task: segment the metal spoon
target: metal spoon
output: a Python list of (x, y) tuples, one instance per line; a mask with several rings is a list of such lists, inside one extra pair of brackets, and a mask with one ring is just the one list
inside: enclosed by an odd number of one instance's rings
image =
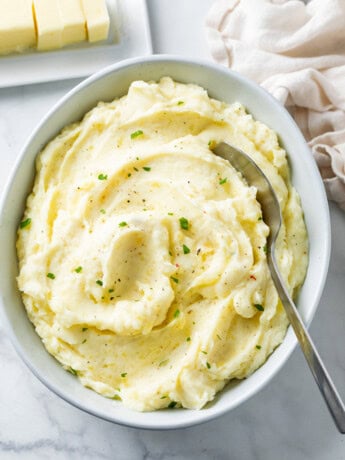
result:
[(243, 176), (249, 185), (255, 186), (257, 190), (257, 200), (261, 204), (263, 219), (270, 229), (270, 233), (267, 240), (267, 259), (272, 278), (289, 320), (299, 341), (300, 345), (311, 371), (338, 429), (341, 433), (345, 433), (345, 407), (325, 367), (313, 342), (300, 316), (298, 311), (285, 286), (284, 281), (279, 271), (275, 255), (275, 244), (281, 225), (281, 212), (279, 203), (276, 195), (269, 181), (263, 172), (249, 156), (240, 150), (226, 143), (222, 142), (212, 149), (213, 153), (229, 161)]

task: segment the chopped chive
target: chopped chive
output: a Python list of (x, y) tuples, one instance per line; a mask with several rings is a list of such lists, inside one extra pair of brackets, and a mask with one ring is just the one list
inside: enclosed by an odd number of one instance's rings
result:
[(127, 372), (123, 373), (121, 373), (121, 377), (124, 378), (127, 376)]
[(263, 247), (264, 254), (265, 252), (267, 255), (267, 245), (266, 243)]
[(98, 286), (103, 286), (103, 281), (101, 280), (96, 280), (96, 284), (100, 285)]
[(217, 338), (220, 340), (222, 340), (222, 339), (219, 334), (217, 334)]
[(177, 105), (179, 106), (184, 104), (184, 101), (180, 100), (181, 101), (178, 101)]
[(55, 275), (53, 273), (49, 272), (48, 274), (47, 272), (47, 277), (53, 280), (54, 278), (55, 280)]
[(171, 216), (175, 215), (171, 212), (168, 212), (169, 217), (170, 216)]
[(107, 180), (108, 176), (109, 175), (106, 175), (101, 173), (101, 174), (98, 175), (98, 179), (101, 180)]
[(262, 221), (263, 219), (263, 217), (261, 215), (259, 218), (258, 216), (258, 221)]
[(134, 170), (138, 172), (139, 171), (138, 168), (134, 167), (133, 168)]
[(106, 213), (105, 209), (101, 209), (100, 212), (100, 213), (105, 214)]
[(82, 330), (82, 332), (84, 332), (88, 330), (88, 328), (87, 327), (83, 327)]
[(136, 160), (139, 161), (141, 159), (138, 157), (136, 157)]
[(141, 135), (143, 135), (143, 131), (142, 130), (138, 130), (130, 134), (131, 139), (134, 139)]
[(127, 177), (131, 177), (131, 173), (129, 173), (128, 172)]
[(254, 304), (254, 307), (258, 309), (260, 311), (264, 311), (264, 307), (260, 304)]
[(259, 350), (262, 348), (261, 345), (256, 345), (256, 348)]
[(174, 318), (177, 318), (180, 314), (180, 310), (177, 309), (174, 313)]
[(206, 362), (206, 365), (209, 370), (211, 367), (210, 363), (208, 362)]
[(108, 288), (108, 293), (113, 293), (114, 291), (113, 287), (112, 289), (111, 287), (109, 290)]
[(215, 147), (217, 143), (215, 140), (210, 140), (208, 143), (208, 147), (211, 149), (215, 148)]
[(122, 401), (122, 399), (119, 395), (115, 394), (111, 399), (115, 400)]
[(227, 182), (227, 178), (226, 177), (224, 178), (219, 180), (219, 184), (222, 185), (226, 183)]
[(206, 355), (207, 355), (207, 352), (203, 350), (201, 350), (202, 353)]
[(151, 167), (145, 167), (147, 166), (143, 167), (143, 170), (147, 171), (151, 171)]
[(168, 406), (168, 408), (174, 408), (177, 404), (177, 402), (173, 401), (171, 401)]
[(30, 225), (32, 221), (31, 217), (24, 220), (25, 221), (20, 222), (20, 225), (19, 225), (21, 229), (22, 229)]
[(186, 340), (187, 342), (191, 341), (191, 337), (187, 337)]
[(85, 338), (82, 343), (83, 344), (88, 340)]
[(119, 223), (119, 227), (124, 227), (128, 225), (127, 222), (124, 221)]
[(164, 395), (159, 398), (161, 399), (166, 399), (167, 397), (167, 395)]
[(167, 360), (164, 360), (159, 363), (159, 367), (162, 367), (166, 365), (169, 361), (169, 359), (165, 359)]
[(188, 219), (184, 218), (186, 217), (181, 217), (179, 220), (181, 228), (185, 230), (188, 230), (189, 228), (189, 223)]
[(183, 245), (183, 253), (185, 254), (189, 254), (190, 252), (190, 248), (188, 247), (184, 244)]
[(77, 273), (80, 273), (82, 270), (82, 266), (78, 266), (74, 271)]
[(171, 276), (171, 278), (177, 285), (179, 283), (179, 279), (175, 277)]
[(78, 371), (71, 367), (70, 367), (67, 369), (68, 371), (69, 372), (76, 376), (78, 373)]

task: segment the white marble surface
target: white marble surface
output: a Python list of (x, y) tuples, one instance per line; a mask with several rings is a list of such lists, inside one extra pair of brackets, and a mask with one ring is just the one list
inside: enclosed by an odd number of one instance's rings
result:
[[(6, 337), (5, 330), (0, 328), (0, 460), (22, 458), (26, 460), (51, 459), (182, 460), (186, 459), (305, 460), (345, 460), (345, 437), (337, 433), (299, 350), (294, 353), (284, 368), (265, 389), (237, 409), (215, 421), (197, 427), (168, 432), (154, 432), (125, 428), (97, 419), (70, 406), (49, 391), (35, 378), (21, 361)], [(333, 245), (329, 275), (323, 297), (311, 328), (312, 334), (343, 397), (345, 397), (345, 231), (345, 214), (331, 205)], [(39, 120), (57, 100), (76, 84), (76, 80), (0, 90), (0, 187), (1, 191), (22, 145)], [(148, 0), (155, 52), (190, 56), (209, 57), (203, 32), (203, 19), (213, 0)]]

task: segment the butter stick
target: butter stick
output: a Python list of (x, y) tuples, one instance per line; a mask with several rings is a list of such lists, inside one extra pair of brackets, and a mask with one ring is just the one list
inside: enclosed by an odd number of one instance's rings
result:
[(37, 50), (48, 50), (61, 48), (63, 44), (62, 39), (63, 23), (61, 18), (58, 0), (33, 0), (33, 5), (36, 24), (37, 32)]
[(61, 17), (63, 26), (62, 33), (62, 46), (86, 40), (86, 22), (81, 4), (81, 0), (59, 0), (59, 4), (60, 12)]
[(31, 0), (0, 0), (0, 54), (8, 54), (14, 52), (20, 52), (30, 47), (34, 46), (36, 42), (36, 38), (34, 22), (32, 11), (32, 4)]
[(84, 13), (86, 20), (87, 31), (88, 37), (89, 42), (94, 42), (104, 40), (107, 38), (109, 31), (109, 26), (110, 22), (105, 0), (82, 0), (82, 4)]

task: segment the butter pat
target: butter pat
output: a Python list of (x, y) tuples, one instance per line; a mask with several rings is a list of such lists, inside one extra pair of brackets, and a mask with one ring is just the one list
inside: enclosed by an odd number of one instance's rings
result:
[(109, 31), (109, 22), (110, 24), (109, 16), (106, 5), (105, 0), (82, 0), (82, 4), (86, 21), (88, 37), (89, 42), (94, 42), (106, 39), (108, 35)]
[(35, 45), (36, 39), (35, 29), (32, 11), (32, 2), (29, 0), (0, 0), (0, 54), (8, 54), (12, 52), (20, 52)]
[(49, 50), (59, 48), (61, 48), (63, 44), (62, 40), (63, 24), (61, 17), (58, 0), (34, 0), (33, 2), (37, 31), (37, 50)]
[(60, 13), (63, 26), (62, 33), (62, 46), (86, 40), (86, 28), (85, 19), (82, 8), (81, 0), (59, 0)]

